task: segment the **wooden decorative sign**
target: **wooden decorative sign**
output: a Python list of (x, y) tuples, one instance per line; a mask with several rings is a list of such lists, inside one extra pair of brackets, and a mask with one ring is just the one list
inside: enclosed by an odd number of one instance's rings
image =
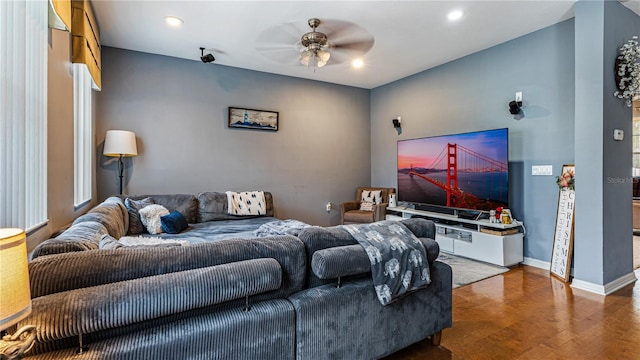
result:
[(575, 165), (563, 165), (562, 170), (562, 175), (556, 179), (560, 188), (559, 192), (558, 205), (556, 220), (554, 241), (551, 259), (551, 266), (550, 270), (551, 274), (561, 279), (566, 283), (569, 279), (574, 236), (573, 237), (575, 206), (575, 190), (574, 185), (575, 169)]

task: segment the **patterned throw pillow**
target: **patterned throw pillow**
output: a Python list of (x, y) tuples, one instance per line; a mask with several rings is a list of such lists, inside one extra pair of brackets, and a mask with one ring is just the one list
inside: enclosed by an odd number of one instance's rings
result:
[(360, 205), (360, 211), (373, 211), (373, 209), (374, 203), (370, 201), (362, 201)]
[(373, 191), (363, 190), (362, 193), (361, 200), (362, 202), (369, 201), (367, 202), (372, 202), (377, 205), (383, 203), (382, 194), (382, 190), (377, 190)]
[(142, 223), (150, 234), (157, 234), (162, 233), (161, 217), (170, 213), (166, 208), (161, 205), (153, 204), (154, 205), (149, 205), (139, 210), (140, 218)]

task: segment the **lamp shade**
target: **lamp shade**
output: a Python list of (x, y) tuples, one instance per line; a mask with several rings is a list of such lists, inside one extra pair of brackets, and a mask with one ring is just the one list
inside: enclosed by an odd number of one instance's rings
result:
[(28, 272), (28, 264), (26, 246), (26, 237), (24, 231), (20, 229), (0, 229), (0, 331), (4, 330), (28, 316), (31, 311), (31, 307), (30, 286)]
[(103, 155), (108, 156), (134, 156), (138, 155), (137, 150), (135, 134), (134, 132), (121, 130), (111, 130), (107, 131), (104, 144)]

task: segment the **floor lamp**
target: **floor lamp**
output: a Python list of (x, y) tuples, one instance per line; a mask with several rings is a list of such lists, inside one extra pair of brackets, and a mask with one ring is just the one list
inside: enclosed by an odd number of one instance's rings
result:
[(135, 136), (135, 132), (120, 130), (109, 130), (107, 131), (104, 144), (103, 155), (111, 157), (118, 157), (119, 190), (119, 194), (123, 194), (123, 169), (124, 171), (123, 157), (137, 156), (137, 149)]
[[(27, 252), (26, 247), (26, 237), (23, 229), (0, 229), (0, 333), (27, 317), (31, 312), (30, 281), (29, 283)], [(0, 359), (18, 359), (33, 346), (36, 336), (36, 327), (32, 325), (25, 325), (12, 335), (4, 335), (0, 341)]]

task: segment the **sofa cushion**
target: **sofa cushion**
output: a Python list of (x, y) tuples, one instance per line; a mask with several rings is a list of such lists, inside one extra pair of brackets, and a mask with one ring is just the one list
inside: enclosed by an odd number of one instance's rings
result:
[(155, 204), (155, 201), (150, 197), (139, 200), (134, 200), (130, 198), (126, 198), (124, 202), (125, 206), (127, 209), (129, 217), (129, 222), (128, 235), (134, 235), (141, 234), (146, 231), (145, 227), (142, 223), (140, 219), (139, 210), (149, 205)]
[(55, 238), (46, 240), (38, 245), (31, 254), (31, 260), (40, 256), (63, 253), (96, 249), (99, 247), (100, 240), (103, 235), (108, 234), (107, 230), (101, 223), (92, 221), (85, 221), (71, 227)]
[[(328, 248), (347, 245), (358, 245), (358, 242), (344, 229), (340, 227), (321, 227), (313, 226), (302, 230), (297, 236), (305, 245), (305, 249), (308, 263), (311, 264), (313, 255), (316, 251)], [(435, 239), (435, 224), (431, 221), (420, 218), (414, 218), (410, 219), (404, 219), (400, 221), (419, 238), (425, 237)], [(321, 279), (314, 274), (313, 271), (308, 271), (306, 286), (313, 287), (330, 282), (327, 280)]]
[(20, 324), (38, 324), (38, 341), (46, 342), (123, 326), (186, 311), (205, 307), (278, 289), (282, 282), (282, 269), (277, 260), (270, 258), (248, 260), (154, 276), (146, 277), (58, 293), (33, 299), (33, 313)]
[(141, 222), (146, 228), (149, 234), (158, 234), (162, 232), (161, 217), (169, 214), (169, 212), (164, 206), (157, 204), (152, 204), (154, 205), (149, 205), (139, 210), (140, 218)]
[[(341, 277), (366, 273), (371, 273), (371, 266), (369, 258), (364, 248), (360, 245), (348, 245), (329, 248), (317, 251), (313, 255), (311, 264), (314, 274), (321, 279), (333, 279)], [(436, 260), (439, 254), (439, 245), (435, 240), (427, 238), (418, 238), (424, 245), (427, 256), (427, 260), (431, 265)]]
[(166, 233), (171, 234), (177, 234), (187, 229), (188, 228), (188, 224), (185, 217), (178, 211), (174, 211), (160, 218), (162, 230)]
[(129, 217), (126, 207), (120, 199), (112, 197), (95, 207), (85, 214), (79, 217), (72, 223), (72, 227), (80, 223), (88, 221), (101, 223), (107, 230), (109, 234), (116, 238), (119, 238), (125, 235), (128, 229)]
[[(252, 217), (250, 216), (237, 216), (228, 214), (228, 202), (226, 193), (214, 192), (203, 192), (198, 194), (197, 198), (198, 202), (199, 222), (237, 219), (242, 218), (244, 219)], [(266, 216), (273, 217), (274, 213), (273, 197), (270, 192), (264, 192), (266, 211)]]
[(29, 262), (29, 269), (32, 298), (63, 291), (150, 276), (256, 258), (274, 258), (279, 262), (283, 270), (282, 286), (276, 291), (259, 295), (260, 300), (284, 297), (302, 289), (307, 270), (307, 264), (304, 253), (304, 246), (298, 238), (289, 235), (255, 239), (231, 239), (193, 245), (157, 248), (153, 247), (143, 247), (108, 250), (95, 250), (46, 256), (41, 257)]
[(187, 194), (167, 194), (165, 195), (140, 195), (130, 196), (128, 197), (134, 200), (139, 200), (151, 197), (155, 203), (163, 206), (168, 209), (169, 212), (176, 210), (181, 212), (186, 218), (188, 223), (198, 223), (198, 201), (195, 195)]

